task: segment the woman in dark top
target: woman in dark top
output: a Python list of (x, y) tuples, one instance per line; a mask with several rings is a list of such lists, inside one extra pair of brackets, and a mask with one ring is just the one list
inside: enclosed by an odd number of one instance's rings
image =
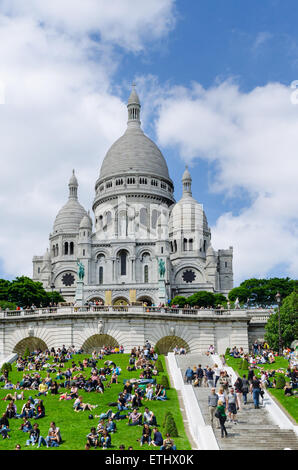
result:
[(39, 400), (37, 406), (36, 405), (36, 410), (37, 416), (36, 414), (35, 419), (39, 419), (44, 417), (45, 415), (45, 408), (43, 404), (43, 400)]
[(53, 395), (57, 395), (58, 393), (58, 385), (56, 381), (52, 382), (52, 383), (50, 387), (51, 393)]
[(218, 417), (221, 429), (221, 437), (223, 438), (228, 436), (225, 426), (226, 417), (225, 408), (222, 401), (220, 400), (219, 399), (218, 404), (216, 414), (218, 414)]
[(143, 429), (142, 436), (140, 444), (141, 446), (145, 443), (147, 443), (149, 446), (151, 442), (151, 429), (150, 429), (148, 424), (146, 423), (145, 422)]

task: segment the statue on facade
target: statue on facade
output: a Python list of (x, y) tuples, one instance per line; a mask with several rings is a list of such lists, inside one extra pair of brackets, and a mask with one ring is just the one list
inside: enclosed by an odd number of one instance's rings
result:
[(163, 259), (159, 259), (159, 274), (160, 278), (163, 278), (165, 275), (165, 261)]
[(77, 275), (78, 273), (79, 280), (83, 281), (82, 280), (84, 279), (85, 271), (84, 265), (78, 260), (77, 259), (77, 264), (79, 268), (78, 271)]

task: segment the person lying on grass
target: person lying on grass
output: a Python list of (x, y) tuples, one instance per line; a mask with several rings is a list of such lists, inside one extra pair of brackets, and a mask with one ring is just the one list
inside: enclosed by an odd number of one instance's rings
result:
[(78, 412), (88, 410), (92, 411), (94, 409), (98, 407), (98, 405), (92, 405), (88, 403), (83, 403), (83, 398), (84, 397), (80, 396), (75, 400), (73, 407), (75, 412)]

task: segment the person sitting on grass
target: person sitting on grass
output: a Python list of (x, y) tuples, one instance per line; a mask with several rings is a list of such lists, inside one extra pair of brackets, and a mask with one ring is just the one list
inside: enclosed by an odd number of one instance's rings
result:
[(156, 417), (153, 412), (154, 411), (150, 411), (149, 408), (146, 407), (143, 416), (143, 421), (144, 423), (148, 423), (148, 425), (153, 426), (151, 425), (155, 426), (157, 425), (156, 418)]
[(108, 433), (115, 433), (116, 431), (116, 424), (113, 420), (113, 418), (109, 418), (108, 422), (106, 426), (106, 431), (107, 429)]
[(40, 431), (39, 427), (37, 423), (35, 423), (29, 433), (29, 438), (26, 442), (26, 446), (29, 446), (30, 444), (33, 446), (36, 444), (38, 444), (40, 436)]
[(6, 401), (11, 400), (17, 401), (18, 400), (24, 400), (24, 393), (22, 390), (21, 393), (17, 393), (17, 390), (13, 395), (10, 393), (5, 396), (2, 400)]
[(133, 395), (131, 404), (132, 408), (138, 408), (142, 406), (142, 398), (141, 393), (137, 388), (135, 391), (135, 394)]
[(167, 399), (166, 391), (165, 387), (163, 387), (161, 386), (160, 392), (157, 397), (156, 395), (156, 400), (166, 401)]
[(109, 435), (107, 430), (104, 430), (102, 434), (102, 436), (100, 440), (102, 446), (104, 450), (110, 447), (111, 445), (111, 439), (110, 435)]
[(2, 435), (2, 439), (6, 439), (7, 437), (9, 440), (10, 436), (8, 435), (8, 431), (9, 433), (10, 431), (9, 427), (4, 424), (1, 424), (0, 427), (0, 434)]
[(169, 451), (173, 450), (177, 450), (173, 438), (172, 440), (169, 433), (167, 433), (162, 445), (160, 448), (160, 450), (165, 450)]
[(37, 396), (41, 396), (42, 395), (46, 396), (48, 392), (48, 386), (45, 381), (45, 380), (44, 378), (40, 384), (39, 384), (38, 388), (39, 392), (38, 392)]
[(32, 428), (32, 426), (29, 420), (29, 419), (24, 417), (23, 419), (23, 423), (21, 425), (19, 429), (20, 430), (24, 432), (30, 432)]
[(134, 409), (133, 412), (128, 415), (128, 423), (127, 423), (129, 426), (142, 425), (142, 414), (137, 411), (137, 409)]
[(146, 422), (143, 427), (142, 435), (140, 443), (140, 446), (143, 446), (144, 443), (147, 443), (149, 446), (151, 443), (151, 429), (150, 429), (148, 424)]
[(100, 419), (100, 420), (97, 426), (97, 429), (96, 429), (99, 434), (102, 434), (105, 429), (105, 424), (104, 419)]
[(109, 385), (116, 384), (118, 384), (117, 374), (114, 372), (111, 377), (111, 379), (109, 383)]
[(93, 426), (90, 430), (90, 433), (85, 437), (87, 437), (87, 441), (90, 445), (90, 446), (95, 448), (99, 446), (99, 436), (94, 427)]
[(124, 410), (128, 410), (128, 407), (126, 405), (126, 400), (123, 393), (120, 393), (118, 399), (118, 410), (120, 411)]
[(36, 415), (34, 419), (39, 419), (44, 417), (45, 415), (45, 408), (43, 402), (43, 400), (39, 400), (36, 406)]
[(153, 439), (151, 441), (151, 445), (156, 446), (154, 447), (159, 447), (163, 445), (163, 438), (161, 433), (156, 426), (155, 428), (154, 426), (153, 431)]
[(292, 385), (288, 382), (287, 382), (284, 388), (284, 395), (287, 396), (293, 396), (293, 394), (294, 396), (293, 389)]
[(51, 395), (57, 395), (58, 393), (58, 387), (59, 389), (57, 382), (58, 381), (53, 381), (50, 386)]
[(17, 414), (17, 408), (15, 404), (13, 399), (12, 402), (11, 400), (7, 406), (6, 411), (6, 412), (8, 419), (15, 418), (13, 417), (18, 417)]
[(29, 418), (33, 418), (34, 414), (34, 407), (32, 404), (30, 398), (23, 406), (20, 415), (17, 415), (18, 418), (22, 418), (26, 417)]

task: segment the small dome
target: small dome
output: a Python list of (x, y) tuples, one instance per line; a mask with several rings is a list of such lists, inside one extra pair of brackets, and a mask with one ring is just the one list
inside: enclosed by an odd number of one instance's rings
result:
[(92, 221), (89, 215), (85, 215), (82, 219), (80, 224), (80, 228), (91, 229), (92, 229)]
[(130, 96), (128, 100), (128, 105), (135, 104), (140, 105), (140, 101), (137, 93), (135, 89), (135, 85), (134, 84), (130, 95)]
[(68, 201), (57, 214), (54, 224), (54, 233), (62, 231), (66, 232), (69, 231), (78, 231), (82, 218), (87, 214), (85, 210), (81, 205), (76, 199), (69, 199)]
[(69, 181), (69, 186), (78, 186), (78, 182), (76, 177), (75, 175), (75, 171), (74, 169), (71, 177)]
[(183, 175), (182, 180), (183, 181), (192, 181), (192, 179), (189, 171), (187, 165)]

